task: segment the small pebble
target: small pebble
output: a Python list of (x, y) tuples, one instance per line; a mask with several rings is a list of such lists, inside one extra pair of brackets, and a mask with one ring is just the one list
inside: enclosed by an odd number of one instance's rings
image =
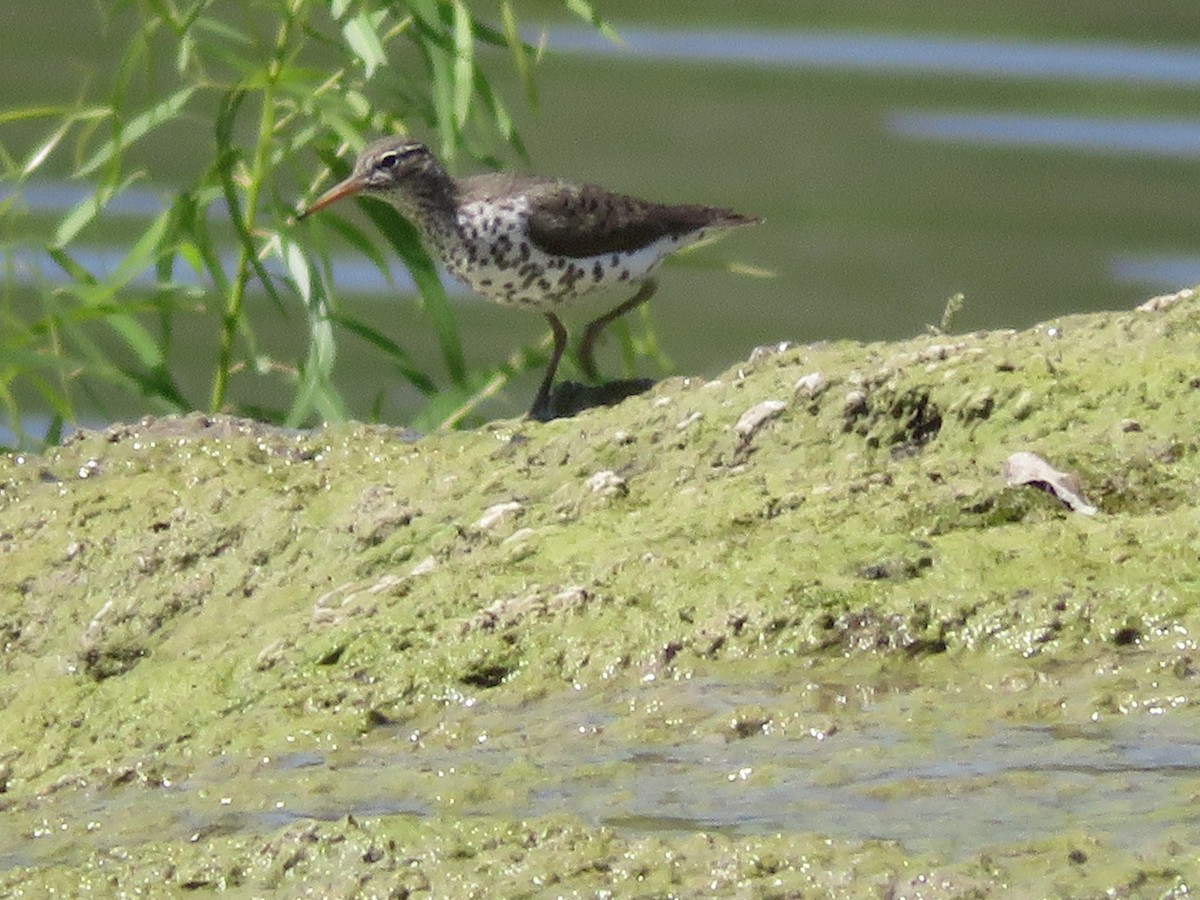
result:
[(803, 399), (814, 399), (824, 392), (828, 385), (828, 379), (820, 372), (815, 371), (804, 375), (795, 382), (794, 388), (796, 396)]
[(507, 518), (513, 515), (520, 514), (523, 510), (523, 505), (517, 501), (507, 501), (490, 506), (472, 526), (477, 531), (488, 531), (494, 528)]
[(788, 406), (785, 402), (777, 400), (765, 400), (752, 407), (742, 414), (734, 428), (735, 432), (745, 441), (749, 442), (766, 422), (778, 416)]
[(604, 470), (594, 474), (585, 482), (585, 486), (592, 492), (601, 494), (606, 496), (623, 495), (628, 493), (628, 486), (626, 480), (611, 470)]

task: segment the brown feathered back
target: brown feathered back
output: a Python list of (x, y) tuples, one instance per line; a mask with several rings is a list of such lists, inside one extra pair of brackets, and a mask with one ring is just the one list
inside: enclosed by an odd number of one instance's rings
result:
[(660, 204), (626, 195), (613, 193), (595, 185), (550, 178), (532, 178), (504, 173), (471, 176), (463, 181), (462, 201), (469, 202), (505, 197), (518, 190), (528, 198), (530, 205), (528, 233), (530, 241), (543, 252), (574, 258), (583, 258), (605, 254), (633, 252), (662, 237), (679, 237), (705, 229), (721, 229), (753, 224), (760, 220), (728, 209), (686, 204), (680, 205)]

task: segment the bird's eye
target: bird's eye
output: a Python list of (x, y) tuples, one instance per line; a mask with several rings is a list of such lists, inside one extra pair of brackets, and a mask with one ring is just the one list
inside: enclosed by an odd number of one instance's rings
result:
[(399, 161), (399, 155), (394, 152), (389, 152), (379, 157), (378, 166), (381, 168), (389, 170), (395, 168)]

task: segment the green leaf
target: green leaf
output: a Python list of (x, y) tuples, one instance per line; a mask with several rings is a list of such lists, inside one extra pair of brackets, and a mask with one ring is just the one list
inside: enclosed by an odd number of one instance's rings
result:
[[(72, 291), (87, 305), (97, 307), (106, 325), (119, 335), (133, 352), (144, 369), (149, 370), (161, 369), (165, 364), (163, 351), (159, 343), (133, 315), (125, 310), (132, 308), (118, 301), (118, 294), (143, 272), (153, 268), (163, 250), (163, 239), (172, 218), (169, 210), (160, 214), (139, 238), (110, 274), (103, 281), (99, 281), (75, 262), (60, 248), (52, 248), (51, 255), (75, 280), (79, 286)], [(142, 377), (131, 371), (129, 377)], [(161, 382), (164, 375), (160, 374), (155, 380)]]
[(527, 103), (535, 112), (538, 105), (536, 86), (533, 77), (532, 64), (527, 46), (520, 36), (515, 14), (509, 0), (503, 0), (500, 7), (501, 22), (505, 42), (510, 50), (513, 63), (525, 91)]
[[(68, 369), (70, 363), (61, 357), (48, 354), (43, 349), (3, 345), (0, 349), (0, 365), (8, 370), (18, 370), (25, 374), (29, 374), (39, 369), (49, 368), (64, 372)], [(6, 376), (5, 382), (12, 379)]]
[(287, 417), (288, 425), (298, 426), (308, 422), (311, 414), (315, 412), (326, 422), (344, 420), (350, 416), (343, 400), (332, 383), (332, 372), (336, 354), (336, 343), (333, 336), (333, 322), (329, 315), (323, 296), (318, 289), (308, 307), (310, 315), (309, 324), (309, 346), (307, 359), (300, 368), (300, 379), (297, 395)]
[(251, 36), (213, 16), (199, 17), (198, 14), (201, 7), (210, 5), (209, 0), (205, 0), (192, 9), (191, 17), (195, 21), (184, 25), (185, 29), (190, 29), (191, 24), (196, 25), (196, 31), (208, 37), (209, 43), (214, 38), (220, 38), (223, 43), (229, 45), (228, 50), (232, 52), (239, 47), (245, 54), (244, 59), (251, 59), (254, 54), (245, 52), (253, 49), (255, 41)]
[(502, 102), (493, 92), (490, 85), (481, 73), (477, 73), (475, 89), (491, 115), (492, 121), (501, 137), (511, 145), (515, 147), (522, 156), (526, 156), (525, 149), (516, 131), (513, 119)]
[(466, 382), (467, 374), (456, 316), (442, 285), (435, 265), (421, 244), (416, 229), (393, 209), (377, 204), (363, 203), (363, 207), (373, 222), (405, 264), (413, 278), (421, 295), (425, 311), (433, 322), (443, 358), (451, 378), (457, 386)]
[(121, 371), (138, 389), (143, 396), (158, 400), (172, 410), (183, 412), (193, 408), (177, 387), (165, 365), (158, 365), (144, 371), (123, 367)]
[(212, 280), (215, 293), (222, 298), (229, 295), (230, 287), (219, 252), (214, 243), (206, 214), (208, 207), (220, 194), (215, 186), (183, 192), (177, 195), (171, 209), (176, 231), (186, 236), (176, 251), (183, 260), (193, 267), (197, 274), (206, 275)]
[(619, 35), (611, 25), (597, 14), (590, 3), (585, 0), (564, 0), (564, 5), (568, 10), (589, 23), (608, 39), (615, 43), (623, 43)]
[(125, 126), (119, 129), (117, 136), (105, 142), (93, 156), (75, 171), (74, 176), (81, 178), (90, 175), (119, 153), (157, 127), (176, 118), (192, 96), (198, 89), (199, 85), (189, 85), (175, 92), (149, 109), (131, 119)]
[(36, 171), (67, 134), (74, 123), (71, 119), (62, 121), (51, 133), (43, 143), (36, 148), (27, 158), (21, 169), (21, 177), (26, 177)]
[(378, 35), (378, 26), (385, 16), (385, 12), (381, 10), (373, 13), (361, 12), (343, 25), (342, 32), (347, 44), (356, 57), (362, 62), (365, 78), (371, 78), (378, 67), (386, 64), (386, 53)]
[(108, 277), (102, 282), (113, 294), (125, 287), (136, 277), (153, 267), (159, 256), (164, 253), (163, 240), (171, 220), (170, 210), (158, 215), (138, 239)]
[(137, 180), (138, 175), (132, 175), (116, 184), (101, 184), (97, 186), (93, 195), (83, 198), (63, 219), (56, 230), (53, 242), (54, 246), (63, 247), (73, 241), (80, 231), (95, 219), (109, 202)]
[(176, 71), (182, 74), (186, 72), (195, 56), (196, 42), (194, 38), (188, 35), (184, 35), (180, 40), (176, 49), (175, 60), (175, 65)]
[(474, 86), (474, 40), (471, 15), (461, 0), (453, 0), (453, 13), (455, 50), (453, 111), (456, 129), (460, 131), (465, 128), (469, 118)]
[(454, 72), (456, 49), (443, 30), (435, 3), (431, 0), (408, 0), (408, 5), (413, 14), (417, 26), (415, 39), (426, 60), (435, 119), (441, 135), (440, 155), (446, 160), (452, 159), (457, 148), (459, 129), (455, 127), (458, 120), (455, 113), (456, 95)]
[(378, 243), (367, 236), (361, 229), (334, 213), (326, 213), (323, 224), (338, 234), (371, 262), (375, 267), (385, 278), (390, 280), (390, 266), (389, 261), (385, 254), (379, 247)]
[(281, 259), (296, 286), (298, 293), (306, 305), (310, 303), (313, 294), (312, 275), (312, 268), (307, 258), (297, 244), (292, 241), (281, 239), (279, 245)]
[(217, 167), (220, 177), (220, 186), (230, 214), (231, 221), (246, 258), (267, 294), (281, 311), (285, 309), (285, 305), (275, 288), (273, 281), (260, 260), (254, 238), (248, 229), (237, 188), (234, 169), (236, 163), (241, 157), (241, 151), (235, 142), (233, 132), (237, 111), (246, 97), (242, 90), (229, 91), (223, 98), (218, 114), (216, 131), (218, 155)]
[(61, 246), (49, 246), (46, 254), (74, 281), (83, 285), (96, 285), (96, 278), (80, 264), (73, 259)]
[(81, 230), (97, 216), (103, 207), (98, 192), (80, 201), (62, 220), (57, 227), (53, 240), (53, 246), (60, 248), (69, 244)]
[(50, 118), (66, 115), (67, 109), (61, 106), (42, 106), (40, 107), (29, 107), (7, 110), (0, 110), (0, 124), (6, 124), (16, 121), (24, 121), (29, 119)]
[(331, 320), (384, 352), (391, 360), (402, 376), (424, 394), (429, 395), (437, 393), (437, 387), (431, 379), (412, 364), (410, 355), (399, 345), (373, 327), (355, 318), (341, 314), (332, 314)]
[(140, 364), (151, 369), (158, 369), (163, 362), (161, 349), (156, 339), (131, 315), (115, 313), (110, 313), (105, 320), (107, 325), (120, 336), (137, 357)]

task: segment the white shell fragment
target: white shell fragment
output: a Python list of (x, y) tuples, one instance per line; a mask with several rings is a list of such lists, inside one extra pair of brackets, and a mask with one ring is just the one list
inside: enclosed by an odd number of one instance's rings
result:
[(795, 382), (794, 389), (797, 397), (804, 399), (814, 399), (824, 392), (828, 384), (828, 379), (820, 371), (814, 371), (801, 377)]
[(1054, 468), (1042, 457), (1032, 452), (1020, 451), (1009, 456), (1004, 462), (1002, 472), (1008, 486), (1034, 485), (1052, 494), (1073, 511), (1086, 515), (1095, 515), (1098, 508), (1089, 503), (1084, 495), (1078, 478), (1075, 474), (1063, 472)]
[(626, 480), (611, 470), (604, 470), (595, 473), (586, 480), (585, 485), (591, 492), (608, 496), (623, 495), (628, 493), (628, 486)]
[(410, 577), (422, 576), (430, 573), (436, 570), (438, 566), (437, 561), (431, 554), (414, 566), (410, 572)]
[(482, 516), (474, 523), (473, 528), (478, 531), (490, 531), (510, 516), (523, 512), (523, 505), (519, 502), (514, 500), (495, 504), (485, 510)]
[(765, 423), (778, 416), (787, 406), (786, 402), (775, 400), (765, 400), (752, 407), (742, 414), (734, 428), (735, 432), (746, 442), (751, 441), (755, 435)]

